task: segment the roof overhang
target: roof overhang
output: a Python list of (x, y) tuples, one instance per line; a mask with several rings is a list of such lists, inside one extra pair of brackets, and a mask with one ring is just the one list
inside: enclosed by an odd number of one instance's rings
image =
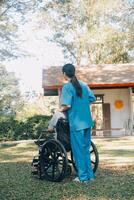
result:
[[(112, 64), (92, 65), (86, 66), (76, 67), (76, 75), (78, 79), (83, 81), (87, 83), (88, 84), (90, 88), (94, 89), (119, 88), (123, 88), (134, 87), (134, 63), (130, 63), (126, 64)], [(58, 67), (51, 67), (43, 69), (43, 79), (42, 86), (44, 89), (44, 95), (57, 95), (58, 93), (58, 89), (61, 89), (63, 84), (63, 79), (62, 68), (57, 66)]]
[[(92, 89), (106, 89), (121, 88), (126, 88), (130, 87), (134, 88), (134, 82), (132, 83), (117, 83), (107, 84), (101, 83), (103, 84), (98, 84), (94, 83), (93, 85), (93, 83), (88, 86)], [(44, 95), (47, 96), (57, 96), (58, 94), (58, 89), (59, 91), (62, 87), (62, 85), (54, 85), (52, 86), (45, 86), (44, 89)]]
[[(106, 83), (108, 84), (102, 83), (98, 83), (100, 84), (93, 83), (89, 84), (89, 87), (92, 88), (106, 88), (121, 87), (134, 87), (134, 82), (130, 83), (108, 83), (110, 84)], [(44, 86), (44, 89), (48, 90), (51, 89), (61, 89), (62, 87), (62, 85), (53, 85), (49, 86)]]

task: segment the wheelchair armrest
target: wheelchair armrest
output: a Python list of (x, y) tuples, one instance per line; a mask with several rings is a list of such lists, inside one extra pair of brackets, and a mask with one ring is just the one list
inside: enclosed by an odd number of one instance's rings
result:
[(35, 144), (39, 146), (43, 145), (43, 143), (47, 140), (45, 139), (42, 139), (34, 141)]

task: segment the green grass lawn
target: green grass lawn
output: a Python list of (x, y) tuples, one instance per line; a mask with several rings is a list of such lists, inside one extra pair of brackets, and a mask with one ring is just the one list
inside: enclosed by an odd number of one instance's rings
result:
[(99, 168), (96, 174), (96, 181), (85, 184), (74, 183), (72, 180), (74, 177), (74, 175), (64, 179), (61, 183), (53, 183), (48, 181), (42, 180), (35, 178), (31, 175), (31, 163), (32, 157), (38, 153), (38, 149), (33, 142), (29, 141), (1, 143), (0, 146), (0, 200), (134, 200), (134, 146), (133, 148), (134, 141), (134, 137), (122, 137), (124, 138), (108, 139), (94, 139), (98, 149), (100, 158), (100, 163)]

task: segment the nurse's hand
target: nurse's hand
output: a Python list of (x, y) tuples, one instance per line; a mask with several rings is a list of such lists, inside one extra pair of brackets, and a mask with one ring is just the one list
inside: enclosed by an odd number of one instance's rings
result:
[(65, 105), (67, 106), (61, 106), (58, 111), (63, 112), (67, 110), (72, 106), (68, 105)]

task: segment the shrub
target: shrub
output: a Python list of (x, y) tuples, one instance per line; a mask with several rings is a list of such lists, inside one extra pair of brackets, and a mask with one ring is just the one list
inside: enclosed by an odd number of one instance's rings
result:
[(50, 120), (50, 116), (37, 115), (29, 118), (24, 122), (22, 122), (19, 128), (19, 130), (16, 130), (16, 135), (18, 135), (18, 139), (34, 139), (38, 138), (41, 132), (45, 129), (47, 129), (49, 120)]
[(0, 138), (9, 139), (17, 140), (20, 139), (34, 139), (38, 138), (41, 132), (48, 127), (48, 123), (50, 119), (50, 116), (38, 115), (34, 115), (36, 116), (31, 117), (24, 121), (20, 122), (11, 118), (0, 122)]

